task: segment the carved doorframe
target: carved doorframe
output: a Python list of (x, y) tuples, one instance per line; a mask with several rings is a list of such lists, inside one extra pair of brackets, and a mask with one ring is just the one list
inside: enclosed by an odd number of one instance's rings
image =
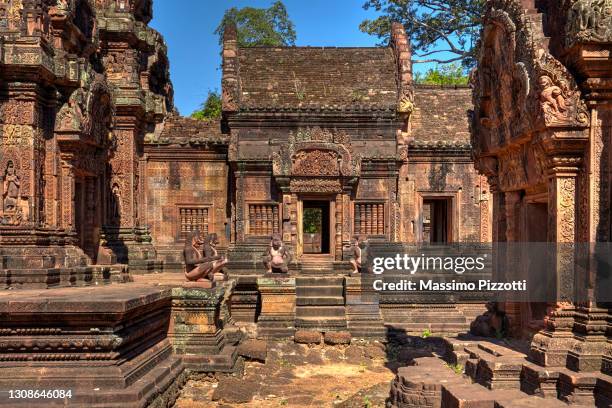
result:
[[(304, 201), (324, 201), (329, 202), (329, 255), (334, 259), (336, 259), (338, 252), (338, 239), (342, 240), (342, 236), (340, 233), (339, 238), (337, 232), (338, 230), (342, 231), (342, 217), (339, 218), (336, 213), (337, 203), (337, 194), (315, 193), (298, 193), (297, 198), (297, 243), (295, 251), (297, 259), (301, 259), (304, 255), (303, 250), (303, 205)], [(340, 249), (342, 246), (342, 242), (340, 242)]]
[(460, 242), (460, 235), (461, 231), (460, 226), (461, 222), (460, 197), (458, 192), (436, 192), (424, 191), (418, 190), (417, 208), (416, 206), (417, 213), (415, 218), (417, 221), (417, 228), (415, 232), (415, 236), (418, 242), (422, 242), (423, 238), (423, 209), (424, 201), (429, 200), (448, 200), (449, 204), (447, 223), (447, 243)]

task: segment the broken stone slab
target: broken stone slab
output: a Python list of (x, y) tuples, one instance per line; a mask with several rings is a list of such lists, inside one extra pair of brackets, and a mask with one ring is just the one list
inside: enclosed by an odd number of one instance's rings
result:
[(219, 382), (217, 387), (213, 393), (212, 398), (213, 401), (221, 401), (227, 403), (246, 403), (251, 401), (260, 388), (260, 384), (251, 382), (245, 382), (242, 378), (228, 377), (223, 377)]
[(245, 341), (239, 345), (238, 350), (238, 355), (250, 360), (265, 362), (267, 357), (267, 342), (263, 340), (250, 339)]

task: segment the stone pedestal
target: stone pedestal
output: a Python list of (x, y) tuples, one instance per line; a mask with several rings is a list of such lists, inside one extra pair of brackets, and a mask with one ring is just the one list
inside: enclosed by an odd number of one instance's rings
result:
[[(20, 389), (60, 389), (72, 391), (72, 397), (60, 403), (78, 407), (144, 407), (157, 398), (173, 402), (186, 378), (183, 364), (180, 358), (172, 354), (172, 345), (166, 336), (170, 314), (171, 294), (169, 289), (139, 284), (125, 284), (94, 287), (47, 289), (49, 290), (8, 291), (1, 296), (0, 303), (0, 385), (1, 390)], [(20, 406), (57, 405), (58, 400), (29, 399), (16, 402)]]
[(602, 369), (604, 356), (608, 340), (606, 336), (608, 312), (607, 309), (592, 307), (578, 307), (576, 314), (574, 326), (574, 334), (575, 342), (573, 347), (569, 352), (567, 358), (567, 367), (578, 372), (598, 372)]
[(123, 263), (128, 264), (131, 273), (148, 273), (162, 270), (162, 263), (156, 259), (156, 252), (154, 247), (151, 242), (151, 237), (147, 228), (138, 227), (134, 228), (130, 227), (126, 228), (121, 227), (105, 226), (102, 231), (101, 238), (101, 246), (106, 256), (97, 263)]
[(228, 288), (224, 285), (217, 285), (212, 288), (200, 288), (193, 285), (187, 284), (172, 289), (172, 308), (168, 336), (171, 340), (175, 353), (182, 357), (185, 367), (198, 372), (233, 372), (241, 366), (237, 362), (238, 357), (235, 346), (230, 345), (222, 328), (221, 315), (222, 307)]
[(383, 320), (381, 316), (379, 302), (379, 296), (372, 286), (373, 277), (359, 275), (345, 278), (345, 291), (346, 305), (347, 327), (353, 338), (363, 338), (381, 340), (386, 339), (386, 331)]
[(261, 295), (261, 312), (257, 324), (257, 334), (259, 338), (288, 338), (293, 337), (295, 330), (296, 290), (296, 282), (294, 277), (280, 277), (267, 275), (257, 279), (257, 283), (258, 289)]
[(545, 318), (545, 328), (535, 335), (532, 340), (529, 354), (529, 358), (534, 362), (545, 367), (566, 367), (568, 352), (572, 347), (575, 341), (572, 331), (574, 320), (575, 307), (568, 305), (563, 306), (559, 306)]

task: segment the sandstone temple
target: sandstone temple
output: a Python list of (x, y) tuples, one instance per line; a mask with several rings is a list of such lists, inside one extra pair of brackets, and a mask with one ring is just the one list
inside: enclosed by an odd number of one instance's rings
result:
[[(444, 352), (415, 359), (399, 369), (390, 387), (388, 407), (448, 407), (609, 406), (612, 402), (612, 297), (604, 281), (611, 272), (612, 202), (612, 3), (608, 0), (488, 0), (483, 22), (477, 68), (472, 72), (469, 86), (430, 86), (413, 84), (410, 43), (401, 24), (393, 24), (388, 47), (239, 47), (235, 27), (226, 26), (222, 46), (222, 119), (208, 122), (180, 116), (174, 107), (166, 45), (161, 35), (147, 25), (152, 17), (152, 0), (0, 0), (0, 389), (71, 388), (74, 397), (46, 406), (119, 407), (171, 407), (185, 382), (196, 374), (242, 372), (245, 356), (239, 348), (249, 338), (335, 344), (361, 340), (388, 343), (428, 333), (438, 338)], [(366, 284), (367, 267), (354, 274), (354, 245), (358, 241), (368, 254), (414, 253), (461, 244), (496, 245), (522, 243), (555, 245), (546, 265), (555, 299), (493, 302), (485, 294), (378, 292)], [(195, 233), (217, 237), (216, 251), (227, 260), (223, 277), (204, 288), (186, 283), (184, 251)], [(527, 342), (525, 351), (477, 331), (480, 321), (491, 325), (498, 316), (508, 325), (504, 334)], [(287, 273), (270, 274), (262, 258), (276, 236), (287, 254)], [(535, 265), (527, 256), (520, 266), (530, 275)], [(466, 368), (458, 377), (448, 365)]]

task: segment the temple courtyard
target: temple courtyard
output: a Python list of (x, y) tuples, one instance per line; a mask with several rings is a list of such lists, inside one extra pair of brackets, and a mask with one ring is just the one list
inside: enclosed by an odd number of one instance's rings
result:
[[(0, 0), (0, 397), (0, 405), (9, 407), (152, 408), (187, 407), (543, 408), (612, 407), (612, 0), (487, 0), (478, 14), (479, 37), (468, 85), (422, 84), (414, 74), (411, 27), (389, 20), (383, 47), (245, 46), (234, 21), (225, 21), (220, 39), (219, 117), (209, 120), (180, 116), (175, 105), (166, 40), (152, 26), (152, 0)], [(521, 283), (522, 291), (508, 293), (475, 287), (475, 282)], [(395, 282), (437, 281), (441, 286), (397, 289)]]

